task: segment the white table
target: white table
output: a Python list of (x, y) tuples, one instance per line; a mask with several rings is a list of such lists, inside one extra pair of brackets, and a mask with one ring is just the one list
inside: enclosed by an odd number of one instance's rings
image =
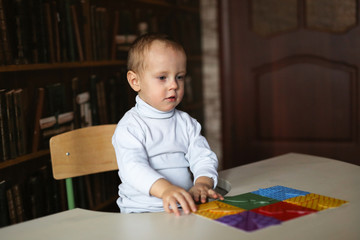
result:
[(340, 239), (353, 240), (360, 240), (360, 167), (355, 165), (329, 159), (299, 154), (287, 154), (281, 156), (250, 164), (230, 169), (220, 172), (220, 177), (231, 183), (231, 189), (228, 195), (236, 195), (275, 185), (281, 185), (349, 201), (349, 203), (338, 208), (327, 210), (290, 220), (279, 225), (272, 226), (249, 233), (193, 214), (179, 217), (165, 213), (125, 214), (97, 212), (80, 209), (71, 210), (7, 227), (0, 229), (0, 240), (32, 239), (36, 240), (45, 239), (81, 239), (92, 240), (129, 239), (133, 240), (142, 239), (195, 239), (199, 240), (206, 239), (277, 239), (299, 239), (303, 240), (316, 239), (336, 240)]

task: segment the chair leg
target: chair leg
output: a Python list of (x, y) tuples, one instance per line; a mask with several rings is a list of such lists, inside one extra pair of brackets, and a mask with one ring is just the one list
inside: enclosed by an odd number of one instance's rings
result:
[(74, 196), (73, 185), (72, 178), (68, 178), (65, 180), (66, 182), (67, 200), (68, 202), (68, 209), (70, 210), (75, 208), (75, 201)]

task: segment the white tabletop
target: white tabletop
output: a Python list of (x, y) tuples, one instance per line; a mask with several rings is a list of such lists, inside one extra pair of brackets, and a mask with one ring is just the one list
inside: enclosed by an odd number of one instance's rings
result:
[(88, 240), (95, 239), (99, 240), (120, 239), (204, 239), (277, 239), (319, 239), (336, 240), (340, 239), (355, 240), (360, 239), (360, 230), (359, 226), (360, 218), (360, 193), (359, 189), (360, 179), (360, 167), (355, 165), (329, 159), (299, 154), (287, 154), (281, 156), (219, 172), (221, 177), (231, 183), (231, 189), (228, 196), (240, 194), (271, 186), (280, 185), (349, 201), (350, 202), (335, 209), (326, 210), (284, 222), (280, 225), (272, 226), (252, 232), (246, 232), (194, 214), (180, 217), (165, 213), (126, 214), (97, 212), (80, 209), (76, 209), (29, 221), (0, 229), (0, 240), (32, 239), (36, 240), (45, 239), (84, 239)]

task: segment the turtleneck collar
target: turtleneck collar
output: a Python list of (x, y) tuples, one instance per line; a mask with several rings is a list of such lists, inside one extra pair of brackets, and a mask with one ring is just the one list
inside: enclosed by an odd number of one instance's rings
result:
[(149, 118), (161, 119), (162, 118), (169, 118), (173, 116), (175, 111), (175, 109), (173, 109), (167, 112), (161, 111), (151, 106), (140, 98), (138, 94), (136, 97), (136, 105), (135, 107), (139, 114)]

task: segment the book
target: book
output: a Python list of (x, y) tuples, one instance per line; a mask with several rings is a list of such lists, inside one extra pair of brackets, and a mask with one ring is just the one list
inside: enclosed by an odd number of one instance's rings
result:
[(67, 109), (66, 96), (65, 91), (65, 87), (63, 83), (54, 83), (56, 84), (51, 84), (46, 86), (47, 108), (48, 112), (47, 113), (48, 116), (57, 116), (61, 113), (65, 112), (65, 109)]
[(82, 17), (81, 21), (83, 26), (83, 32), (84, 46), (85, 60), (89, 61), (93, 60), (92, 47), (92, 43), (91, 30), (92, 32), (91, 25), (90, 6), (90, 0), (80, 0), (81, 11)]
[[(70, 115), (68, 110), (65, 91), (65, 85), (62, 83), (51, 84), (46, 86), (45, 96), (47, 100), (46, 103), (46, 112), (42, 115), (45, 116), (40, 119), (39, 124), (44, 124), (41, 122), (46, 122), (51, 120), (55, 118), (55, 124), (50, 128), (46, 128), (42, 127), (42, 130), (40, 126), (40, 136), (41, 148), (48, 148), (49, 144), (49, 138), (53, 136), (73, 129), (73, 121), (71, 121), (73, 118), (72, 113)], [(60, 114), (62, 119), (66, 119), (64, 123), (59, 124), (59, 118)], [(68, 120), (69, 114), (72, 119)], [(63, 115), (67, 112), (68, 114)]]
[(76, 102), (79, 106), (81, 119), (81, 127), (86, 127), (91, 126), (93, 125), (92, 120), (92, 111), (90, 101), (90, 94), (87, 90), (87, 92), (85, 92), (78, 94), (76, 98)]
[(74, 117), (74, 129), (77, 129), (81, 127), (81, 120), (80, 107), (78, 103), (76, 102), (76, 98), (77, 96), (80, 92), (79, 82), (79, 78), (78, 77), (74, 77), (72, 80), (72, 101)]
[(47, 40), (48, 35), (47, 33), (45, 11), (43, 5), (44, 0), (28, 0), (29, 4), (29, 12), (31, 12), (31, 26), (32, 46), (31, 46), (33, 54), (33, 63), (45, 63), (49, 62), (49, 58), (48, 39)]
[(72, 16), (74, 31), (75, 38), (75, 42), (77, 47), (78, 59), (81, 62), (85, 61), (84, 60), (84, 56), (83, 52), (82, 43), (80, 32), (80, 27), (78, 21), (78, 17), (75, 5), (72, 5), (71, 4), (70, 9)]
[(66, 18), (66, 14), (65, 1), (56, 1), (57, 9), (57, 16), (60, 38), (60, 48), (61, 62), (65, 62), (69, 61), (69, 54), (70, 50), (69, 49), (68, 38), (67, 25)]
[(3, 55), (3, 63), (8, 65), (13, 63), (13, 55), (9, 37), (9, 34), (7, 24), (8, 26), (7, 16), (5, 15), (5, 11), (4, 0), (0, 0), (0, 35), (1, 47)]
[(74, 33), (73, 24), (73, 20), (70, 5), (71, 7), (71, 0), (64, 0), (64, 11), (65, 27), (67, 39), (68, 53), (68, 60), (72, 62), (76, 60), (76, 47)]
[(32, 219), (44, 216), (45, 214), (44, 205), (45, 207), (44, 196), (44, 189), (42, 184), (40, 175), (38, 173), (34, 173), (36, 174), (31, 175), (26, 182), (27, 188), (27, 193), (28, 197), (27, 201), (30, 208), (29, 218)]
[(39, 150), (40, 136), (40, 125), (39, 123), (43, 113), (43, 109), (45, 92), (44, 88), (38, 88), (37, 91), (37, 101), (35, 113), (35, 119), (33, 132), (32, 145), (32, 152), (36, 152)]
[(29, 44), (28, 38), (29, 34), (29, 17), (26, 11), (24, 10), (28, 7), (27, 3), (29, 2), (22, 0), (15, 0), (14, 3), (14, 9), (15, 29), (16, 35), (15, 40), (16, 48), (15, 64), (28, 64), (29, 62), (29, 48), (28, 44)]
[(18, 222), (17, 221), (15, 205), (12, 189), (10, 186), (6, 191), (6, 197), (7, 201), (8, 209), (9, 220), (10, 224), (14, 224)]
[(52, 136), (69, 131), (73, 130), (74, 128), (73, 122), (74, 118), (74, 113), (72, 112), (65, 112), (67, 113), (63, 113), (56, 115), (40, 119), (39, 123), (41, 131), (41, 135), (44, 142), (48, 144), (48, 142)]
[(67, 206), (67, 199), (66, 190), (65, 181), (64, 179), (62, 180), (55, 180), (55, 185), (56, 183), (58, 191), (58, 196), (60, 203), (60, 207), (59, 211), (64, 211), (68, 209)]
[(53, 22), (52, 16), (51, 7), (49, 2), (44, 2), (43, 5), (45, 16), (45, 20), (47, 32), (48, 47), (49, 57), (49, 61), (50, 63), (54, 63), (55, 61), (55, 49), (54, 40), (53, 25), (52, 20)]
[(119, 23), (119, 11), (115, 11), (114, 15), (114, 19), (113, 21), (114, 23), (112, 31), (111, 42), (111, 52), (110, 57), (111, 55), (111, 60), (115, 60), (116, 58), (116, 51), (117, 53), (116, 47), (117, 43), (116, 42), (116, 37), (118, 33)]
[(6, 193), (6, 185), (7, 185), (5, 180), (1, 180), (3, 181), (0, 181), (0, 228), (5, 226), (9, 225), (9, 220), (8, 209)]
[(51, 174), (51, 169), (50, 165), (45, 165), (39, 169), (39, 176), (41, 180), (41, 184), (43, 189), (43, 195), (44, 201), (43, 199), (44, 206), (41, 207), (45, 208), (43, 210), (44, 215), (48, 215), (59, 211), (60, 209), (59, 205), (59, 201), (57, 185)]
[(94, 17), (95, 23), (95, 28), (93, 29), (95, 33), (95, 39), (97, 55), (97, 59), (95, 60), (103, 60), (103, 53), (104, 45), (102, 31), (102, 8), (98, 7), (95, 7)]
[(99, 20), (98, 18), (99, 24), (99, 34), (101, 54), (100, 60), (108, 60), (109, 58), (109, 39), (108, 32), (109, 34), (108, 23), (108, 12), (106, 8), (102, 7), (103, 8), (99, 8)]
[(24, 208), (22, 191), (19, 184), (14, 184), (12, 187), (12, 191), (14, 202), (15, 211), (16, 215), (17, 223), (22, 222), (26, 220), (25, 215)]
[(108, 86), (107, 97), (109, 112), (109, 122), (111, 123), (115, 123), (119, 120), (117, 114), (118, 116), (117, 112), (119, 111), (119, 106), (118, 108), (119, 103), (117, 99), (118, 94), (116, 78), (115, 76), (111, 76), (108, 80)]
[(31, 38), (29, 46), (31, 53), (32, 56), (31, 63), (37, 64), (40, 60), (39, 59), (39, 51), (40, 45), (39, 43), (40, 39), (39, 32), (38, 28), (41, 27), (37, 25), (37, 20), (39, 16), (36, 16), (36, 7), (34, 6), (34, 2), (33, 0), (29, 0), (28, 2), (29, 6), (29, 11), (33, 13), (35, 13), (30, 15), (30, 26)]
[(73, 182), (75, 199), (76, 206), (84, 209), (88, 208), (88, 204), (86, 190), (85, 181), (84, 177), (75, 177), (77, 178), (73, 178)]
[(85, 185), (88, 202), (88, 205), (89, 209), (93, 209), (95, 205), (94, 204), (94, 200), (92, 188), (91, 179), (91, 175), (88, 175), (84, 176)]
[(90, 76), (90, 103), (92, 119), (92, 125), (98, 125), (99, 123), (98, 105), (96, 85), (99, 80), (97, 76), (93, 74), (93, 75)]
[(74, 119), (74, 112), (71, 111), (71, 112), (62, 113), (57, 116), (52, 116), (40, 119), (39, 124), (41, 130), (54, 127), (65, 124), (66, 123), (72, 122)]
[(0, 138), (1, 146), (0, 144), (1, 149), (0, 154), (1, 152), (0, 160), (4, 161), (9, 159), (10, 153), (9, 139), (8, 126), (7, 113), (6, 96), (5, 98), (6, 90), (1, 88), (0, 93)]
[(106, 100), (105, 90), (105, 86), (104, 81), (100, 81), (96, 83), (97, 98), (97, 102), (99, 115), (99, 123), (102, 124), (107, 124), (108, 122), (108, 113), (107, 108), (108, 106)]
[(8, 127), (9, 150), (9, 158), (12, 159), (17, 157), (17, 142), (16, 138), (15, 119), (14, 103), (13, 98), (14, 90), (10, 90), (5, 93), (6, 105), (7, 107), (6, 111)]
[(58, 11), (57, 6), (57, 1), (55, 0), (50, 0), (51, 15), (52, 19), (53, 30), (54, 46), (55, 62), (61, 62), (61, 54), (60, 35), (59, 22), (60, 20)]
[(90, 18), (91, 34), (91, 38), (92, 56), (94, 61), (99, 60), (98, 45), (96, 36), (97, 36), (96, 32), (97, 34), (96, 11), (96, 6), (94, 5), (90, 5)]
[(17, 155), (19, 156), (23, 155), (27, 153), (27, 129), (25, 123), (25, 111), (24, 94), (24, 90), (22, 89), (16, 89), (13, 94), (14, 102), (14, 108), (15, 126), (16, 138), (17, 146)]

